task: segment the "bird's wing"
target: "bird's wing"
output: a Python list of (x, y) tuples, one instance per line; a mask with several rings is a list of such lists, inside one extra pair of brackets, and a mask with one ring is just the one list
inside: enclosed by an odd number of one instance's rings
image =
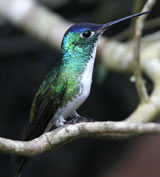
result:
[(66, 90), (66, 82), (63, 82), (59, 83), (59, 75), (52, 71), (46, 78), (41, 85), (38, 91), (32, 104), (30, 116), (30, 122), (26, 128), (24, 135), (23, 140), (30, 140), (35, 138), (41, 135), (44, 131), (48, 124), (50, 120), (53, 116), (57, 110), (59, 106), (60, 106)]
[[(41, 85), (33, 101), (31, 109), (30, 117), (30, 121), (25, 130), (23, 136), (23, 140), (26, 141), (31, 140), (39, 136), (43, 133), (47, 126), (50, 120), (53, 116), (58, 108), (60, 106), (65, 93), (66, 89), (67, 82), (63, 82), (59, 83), (59, 77), (62, 77), (53, 70), (48, 75)], [(29, 160), (31, 158), (19, 156), (15, 156), (17, 157), (14, 157), (14, 161), (18, 163), (18, 167), (16, 172), (15, 177), (19, 177), (20, 176), (23, 169)]]

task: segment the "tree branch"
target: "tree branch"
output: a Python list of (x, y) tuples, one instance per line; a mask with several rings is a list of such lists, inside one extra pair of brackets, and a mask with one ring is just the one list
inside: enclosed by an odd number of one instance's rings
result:
[(78, 138), (87, 137), (102, 137), (104, 136), (110, 138), (115, 138), (115, 136), (113, 137), (112, 134), (118, 135), (120, 134), (123, 136), (116, 136), (119, 138), (117, 139), (124, 138), (123, 134), (124, 135), (133, 134), (131, 135), (149, 134), (153, 133), (154, 134), (160, 134), (160, 124), (152, 123), (141, 124), (137, 123), (119, 122), (95, 122), (91, 123), (85, 122), (84, 123), (80, 123), (72, 125), (66, 125), (63, 127), (50, 132), (45, 133), (39, 137), (31, 141), (26, 142), (22, 141), (16, 141), (3, 138), (0, 138), (0, 151), (4, 153), (11, 154), (21, 155), (26, 156), (34, 156), (42, 153), (47, 151), (54, 150), (58, 147), (66, 143)]
[(62, 37), (67, 28), (71, 25), (71, 23), (55, 13), (53, 13), (48, 9), (44, 7), (32, 0), (0, 0), (0, 15), (2, 16), (8, 20), (15, 25), (20, 27), (24, 29), (26, 31), (32, 34), (39, 39), (40, 39), (57, 49), (61, 49), (60, 48)]
[[(148, 100), (148, 96), (147, 91), (145, 86), (144, 81), (142, 77), (140, 63), (140, 51), (141, 43), (142, 31), (144, 26), (144, 22), (147, 16), (148, 15), (145, 15), (138, 17), (135, 25), (135, 30), (134, 34), (133, 47), (134, 45), (133, 51), (133, 55), (134, 73), (136, 80), (136, 86), (141, 102), (147, 102)], [(156, 1), (154, 0), (148, 0), (145, 4), (142, 10), (142, 12), (150, 11), (153, 6), (154, 5)]]

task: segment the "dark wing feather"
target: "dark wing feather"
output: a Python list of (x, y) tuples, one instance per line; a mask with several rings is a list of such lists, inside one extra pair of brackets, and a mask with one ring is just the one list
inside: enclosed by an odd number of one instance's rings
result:
[[(35, 114), (36, 117), (28, 124), (24, 132), (23, 136), (23, 140), (26, 141), (33, 139), (41, 135), (44, 131), (48, 123), (54, 114), (55, 113), (55, 109), (56, 105), (54, 105), (50, 99), (45, 97), (44, 95), (40, 95), (37, 97), (44, 97), (43, 98), (43, 100), (39, 106), (38, 108), (36, 104), (36, 108), (35, 108), (37, 112)], [(38, 98), (37, 98), (36, 102), (39, 101), (39, 98)], [(40, 98), (41, 100), (42, 98)]]
[[(46, 78), (41, 85), (39, 90), (36, 95), (34, 101), (33, 100), (30, 116), (30, 121), (24, 133), (23, 140), (30, 140), (35, 138), (41, 135), (44, 131), (48, 124), (50, 120), (53, 116), (57, 110), (60, 106), (66, 90), (66, 82), (62, 82), (61, 85), (61, 89), (57, 91), (57, 89), (55, 88), (59, 87), (59, 77), (60, 75), (54, 72), (53, 73), (54, 69)], [(53, 87), (54, 85), (54, 89)]]
[[(58, 79), (56, 74), (56, 77), (53, 78), (49, 85), (45, 85), (49, 83), (45, 81), (44, 80), (45, 84), (43, 82), (33, 102), (31, 110), (31, 114), (30, 121), (26, 128), (24, 132), (23, 139), (25, 141), (31, 140), (38, 137), (39, 136), (44, 132), (50, 120), (53, 116), (60, 105), (65, 93), (66, 89), (66, 84), (64, 83), (62, 87), (60, 92), (56, 92), (52, 90), (51, 89), (51, 84), (54, 84), (55, 86), (56, 87)], [(17, 158), (16, 156), (16, 162), (20, 163), (19, 164), (15, 177), (19, 177), (21, 173), (21, 172), (30, 158), (18, 156)]]

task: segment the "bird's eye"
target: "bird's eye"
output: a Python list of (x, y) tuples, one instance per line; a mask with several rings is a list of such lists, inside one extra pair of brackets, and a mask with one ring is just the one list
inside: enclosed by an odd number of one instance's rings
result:
[(91, 36), (92, 32), (93, 31), (87, 30), (85, 30), (84, 32), (83, 30), (82, 37), (87, 38), (89, 38)]

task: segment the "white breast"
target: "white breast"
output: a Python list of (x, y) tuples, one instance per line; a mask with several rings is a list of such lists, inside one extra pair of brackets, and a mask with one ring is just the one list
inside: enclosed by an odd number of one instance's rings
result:
[(76, 111), (79, 107), (87, 98), (90, 92), (91, 85), (92, 81), (92, 77), (94, 64), (96, 53), (97, 45), (96, 43), (93, 52), (91, 56), (91, 58), (88, 62), (86, 66), (86, 68), (82, 77), (81, 82), (82, 87), (81, 88), (79, 93), (73, 100), (68, 102), (66, 106), (58, 109), (56, 113), (51, 120), (48, 125), (46, 129), (47, 132), (53, 125), (53, 124), (57, 126), (62, 126), (64, 123), (66, 118), (68, 117)]
[(84, 73), (82, 79), (81, 84), (82, 82), (83, 87), (82, 90), (82, 94), (80, 100), (81, 98), (83, 102), (81, 103), (83, 103), (88, 96), (89, 95), (92, 81), (92, 77), (93, 73), (94, 64), (96, 53), (96, 49), (97, 47), (95, 46), (94, 50), (91, 56), (91, 58), (88, 62)]

